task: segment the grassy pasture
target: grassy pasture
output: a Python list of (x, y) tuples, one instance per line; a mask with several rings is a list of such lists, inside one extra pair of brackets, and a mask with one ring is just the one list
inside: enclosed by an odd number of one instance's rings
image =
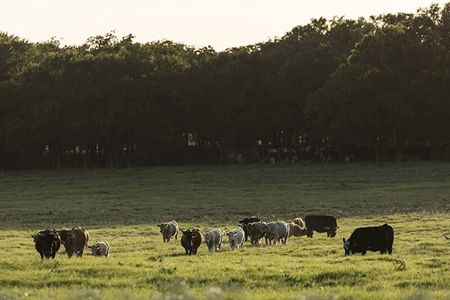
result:
[[(317, 164), (174, 167), (116, 170), (78, 170), (10, 172), (0, 173), (0, 298), (80, 298), (103, 299), (118, 298), (137, 299), (141, 298), (174, 299), (176, 295), (191, 298), (252, 298), (256, 299), (349, 298), (376, 299), (403, 298), (450, 298), (450, 244), (441, 235), (450, 231), (450, 163), (414, 163), (409, 164)], [(225, 243), (221, 253), (208, 254), (205, 244), (199, 248), (199, 255), (186, 257), (179, 241), (163, 244), (156, 223), (176, 218), (182, 228), (194, 225), (205, 232), (216, 227), (234, 229), (239, 218), (257, 214), (267, 221), (292, 219), (310, 213), (326, 213), (337, 215), (340, 228), (335, 239), (329, 239), (323, 234), (316, 234), (313, 239), (291, 238), (286, 246), (254, 248), (247, 243), (244, 250), (233, 253)], [(61, 250), (54, 261), (41, 261), (29, 235), (47, 227), (68, 228), (81, 225), (90, 232), (92, 242), (106, 240), (111, 243), (111, 256), (107, 260), (87, 256), (80, 259), (68, 259)], [(358, 255), (343, 257), (342, 237), (348, 238), (355, 227), (380, 225), (386, 222), (393, 226), (395, 231), (394, 254), (390, 256), (370, 252), (364, 257)]]

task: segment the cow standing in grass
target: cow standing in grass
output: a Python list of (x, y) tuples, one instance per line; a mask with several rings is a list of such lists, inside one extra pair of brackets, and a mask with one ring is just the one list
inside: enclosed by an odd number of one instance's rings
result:
[(59, 235), (55, 229), (47, 229), (38, 233), (39, 234), (32, 235), (36, 250), (37, 250), (41, 257), (41, 259), (47, 258), (48, 260), (50, 258), (54, 259), (57, 252), (60, 248), (61, 243), (61, 239)]
[(267, 223), (267, 225), (264, 229), (265, 234), (266, 244), (272, 244), (272, 242), (275, 246), (280, 240), (286, 246), (289, 235), (289, 229), (290, 229), (289, 225), (285, 222), (273, 222), (271, 223)]
[(186, 252), (186, 256), (187, 255), (197, 254), (197, 250), (200, 245), (201, 245), (202, 241), (202, 235), (198, 228), (192, 227), (185, 231), (181, 230), (182, 234), (183, 234), (181, 238), (181, 244), (184, 248)]
[(92, 246), (88, 246), (88, 248), (92, 250), (92, 254), (93, 256), (102, 257), (109, 257), (110, 244), (105, 241), (102, 242), (98, 242)]
[(267, 224), (262, 222), (252, 222), (254, 223), (249, 223), (247, 226), (248, 233), (252, 245), (259, 246), (261, 245), (261, 239), (265, 236), (265, 232), (263, 232), (263, 227), (268, 225)]
[(87, 247), (89, 240), (89, 233), (82, 228), (80, 226), (69, 231), (67, 230), (61, 230), (59, 233), (61, 238), (61, 242), (64, 246), (67, 254), (70, 259), (73, 256), (77, 256), (82, 257), (84, 249)]
[(220, 251), (221, 246), (222, 242), (222, 238), (225, 234), (222, 230), (218, 229), (216, 229), (204, 234), (204, 240), (207, 246), (208, 246), (208, 250), (210, 253), (214, 251)]
[(231, 250), (242, 249), (243, 249), (244, 246), (243, 246), (245, 238), (245, 234), (243, 229), (242, 227), (238, 227), (238, 228), (232, 231), (227, 232), (228, 240), (230, 247)]
[(244, 231), (245, 237), (245, 241), (247, 241), (249, 236), (248, 225), (248, 224), (256, 222), (261, 222), (260, 218), (254, 216), (249, 218), (244, 218), (243, 220), (239, 221), (241, 227)]
[(170, 242), (171, 237), (174, 237), (176, 241), (179, 231), (179, 227), (176, 221), (171, 221), (169, 222), (168, 222), (157, 225), (160, 229), (161, 234), (162, 233), (164, 244), (167, 240), (167, 242)]
[(394, 238), (394, 232), (392, 227), (387, 224), (376, 227), (369, 227), (357, 228), (352, 234), (347, 241), (344, 237), (343, 239), (345, 255), (351, 255), (355, 253), (360, 253), (363, 255), (365, 255), (367, 251), (380, 251), (381, 255), (387, 253), (392, 254), (392, 249)]
[(303, 236), (307, 234), (307, 232), (306, 228), (303, 228), (297, 224), (296, 224), (293, 222), (289, 223), (288, 222), (289, 228), (289, 237), (296, 236), (294, 237), (299, 237)]
[(309, 215), (305, 217), (305, 221), (307, 230), (307, 236), (311, 238), (313, 237), (313, 232), (315, 231), (321, 233), (326, 232), (328, 237), (332, 238), (336, 236), (336, 232), (339, 227), (337, 224), (336, 218), (332, 216), (320, 215)]

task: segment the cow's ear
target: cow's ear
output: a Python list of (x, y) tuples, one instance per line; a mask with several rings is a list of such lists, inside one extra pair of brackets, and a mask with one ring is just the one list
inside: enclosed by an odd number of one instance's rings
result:
[(345, 238), (343, 238), (343, 242), (345, 242)]
[(157, 227), (161, 227), (162, 225), (163, 224), (158, 224)]
[(183, 230), (180, 231), (184, 234), (185, 234), (185, 231)]

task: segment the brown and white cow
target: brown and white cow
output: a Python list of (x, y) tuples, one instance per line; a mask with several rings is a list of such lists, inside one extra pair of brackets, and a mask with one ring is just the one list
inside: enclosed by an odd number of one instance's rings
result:
[(73, 256), (78, 256), (82, 257), (84, 249), (87, 247), (89, 240), (89, 233), (82, 228), (78, 227), (71, 230), (62, 230), (58, 232), (61, 238), (61, 242), (64, 246), (67, 254), (69, 258)]

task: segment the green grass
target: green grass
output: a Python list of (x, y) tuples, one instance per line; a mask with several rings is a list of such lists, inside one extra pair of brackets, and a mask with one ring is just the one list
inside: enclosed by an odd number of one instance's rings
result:
[[(77, 170), (9, 172), (0, 173), (0, 299), (31, 298), (154, 299), (197, 298), (309, 299), (338, 297), (346, 299), (435, 298), (450, 298), (450, 244), (441, 235), (450, 231), (450, 164), (442, 163), (408, 164), (318, 164), (175, 167), (117, 170)], [(243, 251), (230, 251), (228, 245), (223, 246), (224, 252), (209, 254), (203, 243), (197, 256), (186, 256), (178, 240), (164, 244), (156, 226), (160, 221), (177, 220), (183, 228), (194, 225), (204, 231), (215, 228), (233, 229), (240, 218), (251, 215), (261, 216), (265, 221), (288, 220), (311, 213), (325, 213), (337, 216), (340, 227), (336, 238), (330, 239), (323, 234), (316, 234), (312, 240), (304, 237), (290, 239), (287, 246), (253, 247), (247, 244)], [(60, 251), (54, 261), (41, 261), (29, 235), (47, 227), (68, 228), (81, 226), (90, 231), (92, 242), (106, 240), (111, 243), (111, 256), (107, 260), (87, 256), (70, 260)], [(343, 257), (342, 237), (348, 237), (357, 226), (383, 225), (387, 221), (395, 230), (394, 252), (392, 256), (370, 252), (365, 256)]]

